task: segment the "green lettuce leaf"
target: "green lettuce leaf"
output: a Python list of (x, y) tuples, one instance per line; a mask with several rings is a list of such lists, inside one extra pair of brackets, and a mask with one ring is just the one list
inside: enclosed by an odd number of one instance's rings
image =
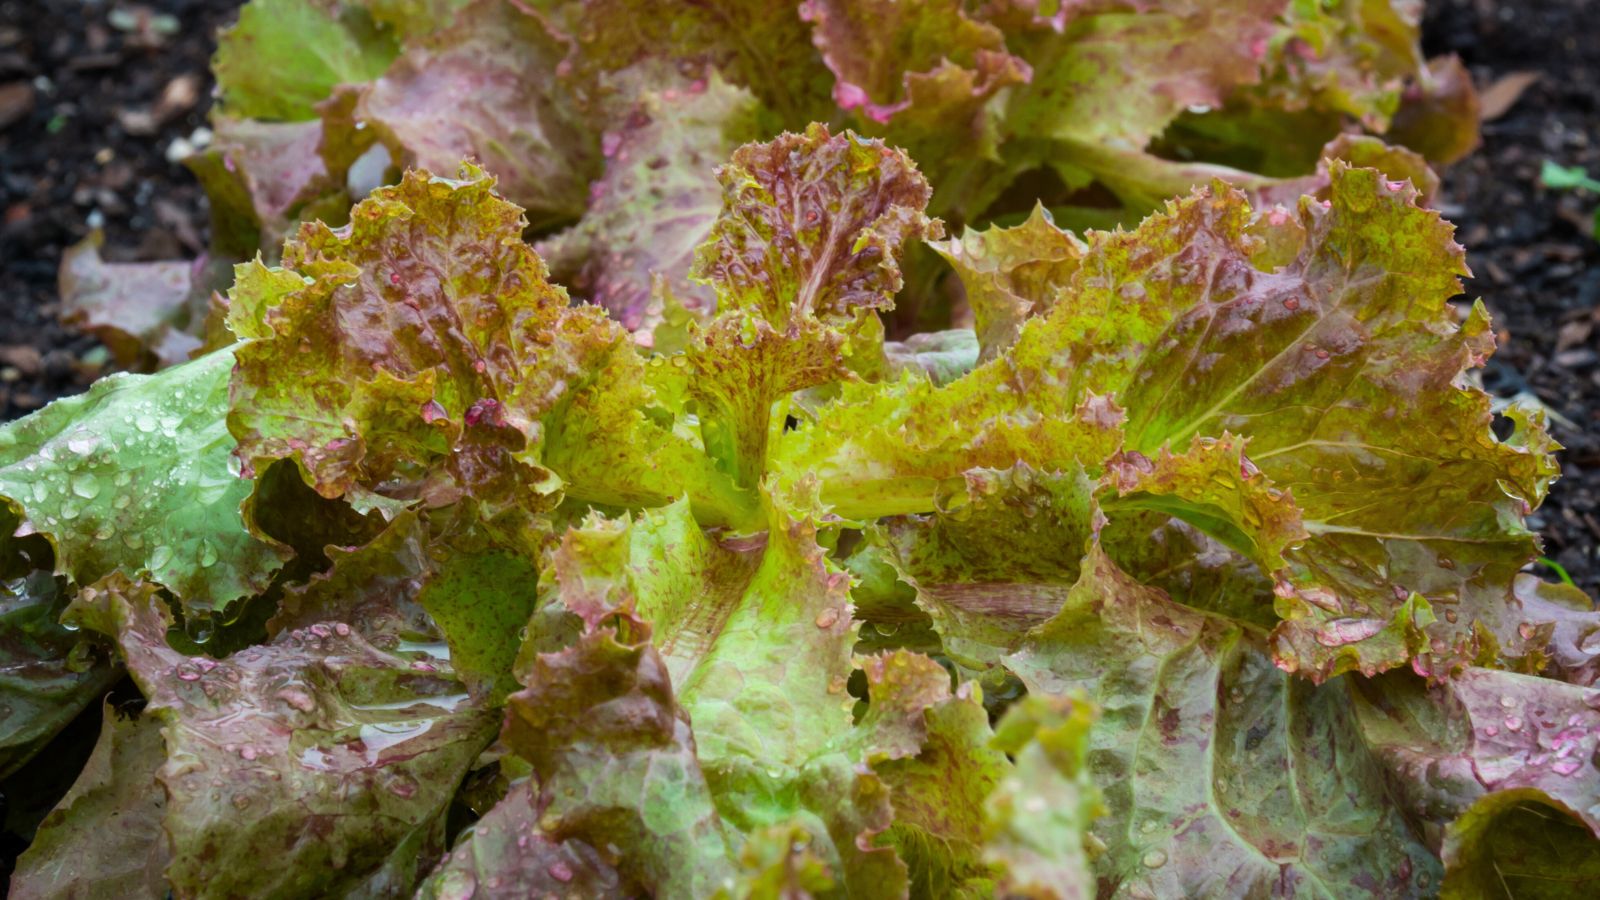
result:
[[(853, 895), (894, 896), (911, 876), (914, 891), (955, 885), (978, 890), (991, 879), (982, 857), (983, 803), (1010, 764), (988, 745), (989, 731), (983, 706), (966, 692), (954, 697), (946, 670), (925, 657), (903, 652), (862, 660), (873, 701), (857, 727), (852, 727), (849, 682), (855, 633), (848, 606), (848, 577), (827, 563), (809, 527), (775, 512), (766, 535), (719, 539), (696, 526), (684, 501), (628, 521), (595, 520), (568, 532), (550, 567), (553, 597), (588, 623), (589, 634), (610, 635), (609, 622), (648, 628), (661, 677), (678, 686), (674, 701), (693, 726), (693, 753), (722, 833), (743, 867), (769, 856), (771, 835), (796, 828), (809, 861), (791, 861), (837, 881)], [(543, 733), (513, 726), (513, 747)], [(528, 692), (513, 697), (514, 710), (540, 686), (530, 675)], [(680, 866), (712, 865), (698, 850)], [(585, 830), (575, 835), (592, 844), (603, 834)], [(659, 873), (645, 880), (646, 887), (662, 883)]]
[(56, 571), (81, 586), (114, 572), (150, 579), (174, 593), (188, 614), (206, 616), (245, 596), (261, 593), (289, 554), (288, 548), (251, 533), (239, 512), (251, 489), (251, 482), (239, 478), (232, 454), (235, 445), (223, 422), (235, 353), (225, 349), (153, 376), (113, 375), (96, 382), (86, 394), (59, 401), (33, 415), (0, 428), (0, 493), (23, 513), (19, 534), (43, 534), (54, 547)]
[(1481, 798), (1450, 828), (1443, 851), (1447, 869), (1440, 896), (1451, 898), (1561, 898), (1587, 895), (1600, 887), (1600, 848), (1591, 832), (1575, 821), (1571, 811), (1536, 789), (1523, 788), (1497, 792)]
[(349, 549), (329, 548), (330, 566), (303, 585), (289, 587), (267, 627), (275, 635), (304, 629), (332, 617), (352, 623), (359, 634), (381, 650), (395, 652), (415, 650), (449, 660), (451, 667), (477, 701), (496, 704), (516, 685), (511, 672), (521, 641), (519, 635), (533, 611), (538, 573), (525, 548), (504, 545), (469, 515), (434, 521), (405, 510), (367, 545)]
[[(7, 560), (0, 567), (0, 655), (0, 708), (6, 712), (0, 723), (0, 778), (10, 777), (83, 710), (112, 686), (122, 674), (91, 641), (61, 626), (57, 620), (71, 598), (47, 569), (32, 569), (30, 561), (18, 566)], [(0, 527), (16, 521), (0, 506)], [(0, 537), (0, 548), (12, 539)]]
[(1091, 821), (1103, 813), (1098, 792), (1091, 786), (1088, 735), (1095, 718), (1094, 709), (1080, 697), (1041, 696), (1029, 698), (1012, 707), (998, 727), (993, 745), (1016, 759), (1016, 772), (1000, 785), (986, 803), (986, 859), (1001, 870), (1000, 886), (1006, 895), (1045, 898), (1087, 898), (1094, 889), (1085, 838)]
[[(170, 840), (171, 860), (165, 874), (179, 896), (409, 892), (422, 874), (418, 863), (442, 850), (447, 807), (463, 774), (493, 734), (494, 718), (468, 701), (465, 688), (445, 664), (423, 653), (414, 659), (377, 649), (344, 621), (325, 620), (221, 660), (180, 654), (166, 642), (171, 616), (153, 586), (114, 575), (82, 590), (67, 614), (70, 620), (114, 638), (134, 679), (149, 700), (146, 714), (161, 722), (167, 757), (156, 775), (167, 796), (162, 826)], [(272, 847), (277, 865), (260, 866), (262, 847)]]
[(223, 107), (232, 116), (270, 120), (295, 121), (316, 118), (315, 105), (327, 97), (336, 85), (367, 82), (381, 75), (397, 53), (392, 39), (376, 27), (358, 4), (312, 0), (254, 0), (242, 7), (238, 23), (220, 33), (213, 66)]
[[(1005, 780), (1015, 774), (1006, 753), (1017, 754), (1021, 745), (999, 748), (985, 711), (969, 684), (953, 694), (949, 673), (930, 657), (901, 650), (857, 660), (868, 683), (868, 704), (857, 725), (867, 760), (888, 788), (895, 821), (879, 840), (893, 846), (908, 866), (911, 896), (991, 896), (995, 886), (996, 867), (986, 853), (1000, 843), (985, 833), (993, 823), (985, 807), (1004, 806)], [(1070, 848), (1082, 850), (1083, 828), (1069, 833)]]
[(259, 252), (276, 261), (284, 241), (301, 220), (318, 219), (337, 225), (347, 221), (351, 199), (346, 188), (346, 166), (328, 153), (329, 134), (338, 134), (325, 120), (334, 119), (353, 103), (353, 94), (343, 101), (333, 100), (318, 106), (322, 118), (295, 122), (266, 121), (223, 115), (212, 116), (213, 140), (206, 149), (183, 160), (205, 188), (211, 205), (213, 251), (234, 258), (249, 257)]
[(1282, 884), (1315, 894), (1388, 896), (1425, 890), (1439, 879), (1438, 864), (1388, 801), (1382, 767), (1360, 740), (1350, 704), (1339, 684), (1319, 686), (1287, 676), (1274, 665), (1262, 633), (1180, 605), (1122, 572), (1096, 546), (1059, 612), (1030, 631), (1006, 662), (1034, 692), (1087, 691), (1105, 711), (1091, 734), (1088, 760), (1109, 812), (1092, 830), (1108, 849), (1094, 862), (1102, 893), (1173, 895), (1248, 894)]

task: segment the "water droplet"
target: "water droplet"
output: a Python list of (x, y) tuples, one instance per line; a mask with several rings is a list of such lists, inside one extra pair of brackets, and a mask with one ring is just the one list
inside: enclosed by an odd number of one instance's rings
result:
[(1154, 820), (1147, 820), (1140, 825), (1140, 832), (1146, 834), (1152, 833), (1156, 830), (1157, 826)]
[(130, 533), (123, 536), (123, 543), (130, 549), (136, 550), (141, 548), (144, 543), (142, 536), (136, 533)]
[(340, 622), (334, 625), (334, 631), (340, 636), (347, 636), (352, 632), (348, 624)]
[(258, 752), (253, 746), (245, 745), (239, 748), (238, 752), (241, 758), (247, 761), (253, 761), (258, 757)]
[(1167, 854), (1163, 850), (1156, 849), (1148, 852), (1142, 857), (1141, 861), (1144, 866), (1151, 869), (1156, 869), (1161, 867), (1167, 862), (1168, 858)]
[(173, 555), (171, 548), (164, 544), (155, 546), (151, 552), (148, 561), (149, 568), (153, 570), (164, 568), (171, 560)]
[(569, 882), (573, 879), (574, 875), (571, 869), (564, 862), (558, 861), (551, 864), (547, 870), (551, 877), (558, 881), (565, 883)]
[(1508, 716), (1505, 720), (1505, 727), (1511, 731), (1517, 731), (1521, 729), (1522, 725), (1522, 720), (1516, 716)]
[(91, 500), (99, 495), (101, 488), (99, 480), (93, 474), (85, 472), (74, 476), (70, 482), (72, 492), (83, 499)]
[(146, 433), (152, 433), (159, 427), (159, 423), (155, 417), (147, 413), (142, 413), (135, 416), (134, 423), (135, 427), (140, 431)]
[(248, 795), (240, 793), (232, 796), (231, 803), (235, 808), (242, 810), (248, 807), (251, 801)]
[(132, 482), (132, 473), (126, 470), (122, 470), (117, 472), (113, 479), (113, 484), (118, 487), (126, 487)]
[(1509, 695), (1503, 695), (1499, 698), (1499, 702), (1502, 707), (1509, 708), (1516, 706), (1516, 699)]
[(1561, 775), (1565, 776), (1569, 776), (1577, 772), (1583, 766), (1582, 762), (1576, 759), (1568, 758), (1566, 759), (1560, 759), (1551, 766), (1552, 770)]
[(818, 628), (826, 629), (832, 627), (839, 620), (839, 612), (837, 608), (830, 607), (822, 611), (815, 619), (815, 623)]
[(1325, 646), (1341, 646), (1370, 638), (1383, 630), (1386, 624), (1381, 620), (1369, 619), (1342, 618), (1330, 621), (1315, 633), (1316, 641)]
[(115, 536), (115, 527), (109, 523), (104, 523), (94, 532), (94, 538), (98, 541), (105, 541), (109, 540)]
[(180, 666), (175, 671), (176, 677), (180, 680), (187, 682), (193, 682), (201, 679), (201, 674), (193, 669), (186, 666)]
[(217, 551), (208, 539), (202, 539), (199, 548), (198, 561), (201, 567), (210, 567), (216, 564), (218, 557)]

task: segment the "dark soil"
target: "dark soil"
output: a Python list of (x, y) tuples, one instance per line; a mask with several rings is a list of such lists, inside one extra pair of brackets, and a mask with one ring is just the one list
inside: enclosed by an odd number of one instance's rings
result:
[(1545, 159), (1600, 175), (1600, 43), (1593, 25), (1600, 3), (1593, 0), (1430, 0), (1424, 46), (1429, 54), (1456, 52), (1467, 62), (1481, 91), (1490, 92), (1502, 78), (1524, 72), (1539, 76), (1501, 117), (1483, 123), (1483, 147), (1444, 174), (1442, 202), (1446, 216), (1455, 222), (1475, 277), (1467, 286), (1468, 294), (1484, 298), (1500, 330), (1501, 347), (1484, 376), (1485, 385), (1502, 398), (1529, 392), (1557, 415), (1551, 430), (1567, 450), (1562, 454), (1563, 476), (1532, 524), (1544, 534), (1547, 553), (1593, 596), (1600, 593), (1600, 315), (1600, 242), (1591, 233), (1598, 196), (1541, 188), (1538, 175)]
[(105, 355), (94, 340), (61, 327), (56, 315), (56, 272), (62, 252), (101, 225), (106, 235), (105, 257), (117, 261), (195, 257), (203, 247), (206, 217), (205, 197), (189, 171), (167, 159), (169, 145), (204, 125), (213, 84), (208, 70), (217, 28), (232, 21), (242, 0), (144, 0), (143, 4), (99, 0), (0, 0), (0, 229), (0, 420), (24, 415), (60, 395), (78, 392), (103, 371)]
[[(106, 355), (93, 340), (64, 329), (56, 321), (55, 277), (61, 252), (102, 223), (108, 259), (133, 260), (194, 256), (203, 248), (206, 202), (192, 175), (165, 156), (171, 143), (203, 126), (211, 88), (208, 66), (216, 29), (233, 18), (239, 0), (146, 0), (141, 6), (105, 0), (0, 0), (0, 281), (0, 419), (14, 418), (84, 386), (102, 372)], [(1600, 173), (1600, 45), (1592, 25), (1600, 0), (1430, 0), (1425, 42), (1428, 53), (1459, 52), (1484, 90), (1516, 72), (1539, 75), (1504, 114), (1485, 124), (1481, 151), (1446, 173), (1442, 204), (1457, 225), (1476, 276), (1467, 289), (1487, 302), (1502, 330), (1502, 348), (1484, 379), (1500, 397), (1531, 393), (1558, 416), (1551, 427), (1564, 445), (1565, 474), (1535, 521), (1547, 537), (1547, 552), (1593, 595), (1600, 590), (1600, 246), (1587, 230), (1600, 197), (1546, 190), (1537, 184), (1544, 159)]]

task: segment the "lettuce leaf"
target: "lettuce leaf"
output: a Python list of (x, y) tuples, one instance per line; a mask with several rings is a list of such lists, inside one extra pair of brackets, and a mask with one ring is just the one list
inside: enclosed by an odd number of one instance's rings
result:
[(82, 586), (115, 571), (146, 576), (178, 597), (187, 612), (202, 616), (227, 608), (234, 600), (262, 592), (289, 554), (288, 548), (250, 532), (239, 512), (253, 486), (239, 477), (232, 455), (235, 445), (224, 424), (234, 352), (224, 349), (154, 376), (112, 375), (97, 382), (86, 394), (63, 400), (0, 431), (0, 493), (22, 512), (18, 534), (42, 534), (52, 543), (57, 573)]
[(213, 65), (224, 110), (233, 116), (280, 121), (297, 121), (315, 118), (315, 105), (327, 97), (336, 85), (366, 82), (381, 74), (396, 54), (392, 40), (375, 26), (358, 4), (309, 0), (256, 0), (242, 8), (238, 24), (221, 32)]
[[(322, 621), (221, 660), (183, 655), (166, 642), (171, 616), (153, 586), (113, 575), (83, 590), (67, 614), (74, 622), (116, 639), (129, 671), (148, 699), (147, 714), (160, 722), (167, 753), (156, 775), (167, 796), (162, 826), (172, 846), (165, 877), (182, 895), (408, 889), (416, 880), (418, 863), (442, 849), (446, 808), (463, 773), (493, 735), (493, 718), (467, 700), (464, 687), (446, 666), (379, 650), (342, 621)], [(258, 866), (262, 846), (272, 846), (282, 866)]]
[(29, 848), (20, 855), (9, 889), (11, 898), (37, 898), (59, 896), (164, 898), (169, 892), (164, 872), (170, 857), (162, 827), (167, 798), (153, 776), (166, 757), (160, 724), (154, 716), (122, 717), (111, 703), (105, 703), (99, 740), (78, 778), (43, 823)]

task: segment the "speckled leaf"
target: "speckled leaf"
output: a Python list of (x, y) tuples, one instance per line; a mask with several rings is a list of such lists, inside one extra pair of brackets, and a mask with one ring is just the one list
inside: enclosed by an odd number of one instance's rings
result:
[(778, 518), (768, 535), (718, 542), (696, 525), (685, 501), (644, 513), (632, 524), (601, 522), (568, 533), (552, 564), (560, 601), (593, 624), (620, 608), (649, 623), (682, 705), (694, 722), (702, 763), (712, 767), (731, 757), (745, 757), (770, 765), (798, 766), (848, 726), (850, 701), (844, 693), (854, 632), (848, 609), (848, 576), (827, 564), (810, 528)]
[(147, 356), (163, 368), (189, 360), (190, 353), (200, 347), (202, 341), (195, 336), (204, 308), (197, 316), (195, 304), (202, 261), (172, 261), (137, 263), (106, 263), (99, 254), (104, 235), (99, 231), (65, 251), (58, 276), (64, 323), (88, 331), (107, 344), (124, 366), (143, 365)]
[(213, 65), (224, 110), (240, 118), (294, 121), (315, 118), (315, 104), (325, 99), (338, 84), (366, 82), (382, 74), (397, 52), (391, 38), (376, 28), (366, 14), (353, 4), (321, 2), (317, 0), (253, 0), (241, 9), (238, 24), (221, 32)]
[(967, 229), (961, 237), (929, 244), (955, 268), (974, 314), (982, 361), (991, 360), (1015, 343), (1024, 319), (1049, 312), (1085, 252), (1085, 245), (1071, 233), (1055, 227), (1043, 205), (1037, 205), (1025, 223), (1011, 228), (993, 226), (980, 232)]
[(1401, 104), (1387, 133), (1388, 139), (1413, 149), (1441, 165), (1448, 165), (1462, 159), (1480, 145), (1478, 128), (1480, 113), (1479, 101), (1471, 75), (1459, 57), (1452, 55), (1431, 60), (1401, 94)]
[(760, 315), (782, 332), (795, 320), (813, 316), (830, 325), (848, 325), (865, 311), (891, 309), (902, 280), (897, 259), (906, 240), (940, 237), (940, 225), (922, 215), (931, 191), (911, 160), (901, 152), (851, 133), (832, 135), (824, 125), (813, 124), (802, 134), (783, 134), (769, 143), (744, 145), (717, 174), (723, 190), (723, 211), (697, 255), (692, 275), (714, 287), (721, 310), (741, 310)]
[(153, 376), (113, 375), (96, 382), (86, 394), (58, 401), (26, 418), (0, 428), (0, 495), (11, 499), (24, 515), (20, 532), (44, 534), (55, 548), (57, 571), (83, 586), (113, 571), (150, 578), (174, 593), (190, 614), (205, 615), (265, 588), (290, 551), (251, 534), (239, 513), (252, 485), (238, 477), (231, 454), (235, 446), (223, 423), (234, 353), (219, 351)]
[(872, 534), (900, 575), (917, 590), (918, 603), (932, 615), (950, 657), (979, 667), (996, 661), (1000, 653), (1026, 631), (1058, 610), (1071, 584), (1078, 579), (1080, 563), (1101, 517), (1092, 497), (1095, 485), (1078, 468), (1069, 473), (1040, 473), (1023, 463), (1007, 470), (971, 469), (965, 475), (965, 491), (951, 495), (939, 516), (918, 515), (885, 519)]
[(1247, 458), (1245, 441), (1224, 431), (1218, 438), (1195, 438), (1184, 453), (1175, 454), (1165, 447), (1153, 459), (1133, 450), (1118, 455), (1108, 462), (1106, 480), (1109, 490), (1102, 503), (1109, 518), (1137, 511), (1157, 511), (1192, 524), (1270, 573), (1285, 566), (1284, 553), (1307, 538), (1299, 511), (1288, 493), (1274, 486)]
[[(323, 212), (326, 204), (312, 206), (327, 197), (346, 208), (350, 205), (343, 172), (331, 170), (321, 151), (326, 132), (322, 121), (269, 122), (223, 115), (212, 119), (213, 139), (204, 151), (183, 160), (201, 181), (212, 207), (213, 230), (228, 232), (213, 235), (213, 247), (220, 252), (249, 255), (259, 250), (273, 259), (303, 211)], [(342, 223), (343, 217), (335, 215), (334, 224)]]
[[(131, 674), (149, 700), (146, 713), (162, 722), (168, 755), (157, 776), (168, 795), (164, 829), (171, 838), (172, 860), (166, 874), (178, 896), (219, 897), (275, 894), (408, 893), (423, 874), (416, 866), (442, 849), (445, 813), (458, 782), (493, 734), (493, 717), (467, 702), (464, 685), (435, 663), (378, 650), (342, 621), (323, 621), (221, 660), (185, 656), (167, 645), (168, 613), (155, 588), (114, 575), (82, 591), (67, 614), (78, 624), (115, 637)], [(260, 866), (262, 848), (273, 847), (274, 866)]]
[(721, 0), (664, 6), (651, 0), (570, 0), (549, 3), (564, 31), (575, 37), (579, 52), (573, 58), (580, 70), (598, 73), (623, 69), (650, 58), (674, 63), (687, 60), (696, 68), (710, 63), (733, 83), (750, 89), (766, 108), (776, 111), (783, 121), (798, 124), (826, 119), (835, 107), (827, 95), (831, 79), (811, 42), (811, 33), (799, 16), (796, 4), (761, 0)]
[(958, 197), (976, 212), (990, 195), (968, 184), (983, 181), (982, 174), (1010, 172), (999, 160), (1000, 125), (996, 95), (1005, 88), (1028, 81), (1032, 73), (1028, 63), (1006, 51), (1004, 35), (991, 24), (969, 17), (955, 0), (926, 0), (922, 2), (838, 2), (834, 0), (807, 0), (799, 5), (801, 16), (812, 24), (813, 41), (835, 77), (833, 96), (840, 109), (859, 111), (861, 127), (908, 151), (933, 177), (935, 187), (945, 195), (935, 204), (942, 210)]
[(1013, 132), (1086, 144), (1106, 144), (1142, 148), (1182, 111), (1192, 106), (1218, 106), (1233, 88), (1257, 81), (1261, 54), (1286, 0), (1227, 0), (1208, 4), (1181, 0), (1110, 0), (1059, 5), (1056, 20), (1010, 32), (1007, 43), (1034, 67), (1031, 84), (1017, 89), (1008, 105), (1006, 127)]
[(686, 356), (689, 394), (698, 402), (701, 435), (707, 454), (723, 464), (741, 488), (755, 489), (767, 470), (767, 451), (772, 436), (783, 432), (787, 404), (774, 407), (794, 392), (836, 381), (849, 375), (843, 356), (845, 335), (809, 318), (795, 319), (784, 332), (774, 329), (766, 320), (747, 313), (729, 312), (696, 333)]
[(1438, 883), (1438, 863), (1389, 801), (1382, 767), (1359, 737), (1354, 712), (1341, 684), (1317, 686), (1279, 671), (1267, 653), (1264, 633), (1183, 606), (1121, 572), (1096, 546), (1058, 614), (1031, 631), (1006, 661), (1034, 693), (1055, 694), (1083, 689), (1105, 710), (1090, 734), (1089, 768), (1109, 811), (1091, 830), (1107, 849), (1094, 861), (1100, 896), (1243, 896), (1264, 890), (1310, 897), (1408, 895)]
[[(444, 505), (469, 494), (494, 506), (534, 505), (558, 486), (537, 463), (538, 421), (626, 339), (626, 333), (593, 307), (569, 308), (564, 291), (545, 281), (543, 263), (521, 239), (521, 210), (493, 194), (494, 180), (468, 165), (456, 181), (412, 171), (399, 186), (380, 189), (353, 210), (351, 226), (337, 231), (311, 222), (285, 248), (285, 266), (305, 279), (302, 289), (282, 295), (261, 317), (274, 336), (241, 346), (228, 427), (240, 438), (239, 455), (250, 471), (275, 458), (295, 457), (320, 494)], [(236, 295), (269, 283), (263, 279), (239, 282)], [(262, 299), (236, 296), (233, 303), (260, 309)]]
[[(1340, 3), (1288, 2), (1270, 38), (1262, 43), (1262, 81), (1234, 91), (1222, 107), (1187, 113), (1174, 126), (1175, 137), (1192, 151), (1271, 175), (1298, 174), (1314, 163), (1318, 147), (1346, 129), (1349, 120), (1422, 152), (1435, 162), (1450, 163), (1476, 144), (1476, 97), (1469, 81), (1454, 77), (1459, 64), (1447, 59), (1425, 64), (1419, 46), (1423, 4), (1408, 0)], [(1411, 128), (1399, 128), (1401, 117), (1409, 117)], [(1434, 79), (1433, 68), (1446, 77)]]
[(701, 520), (708, 524), (742, 526), (759, 524), (759, 505), (754, 493), (744, 489), (706, 453), (698, 424), (686, 414), (683, 404), (686, 387), (683, 377), (690, 363), (686, 356), (642, 358), (631, 341), (619, 340), (594, 364), (592, 376), (577, 384), (544, 419), (543, 463), (561, 476), (568, 499), (624, 508), (661, 506), (687, 494)]
[(614, 845), (624, 852), (615, 865), (623, 876), (658, 896), (711, 896), (732, 877), (734, 866), (727, 838), (698, 760), (688, 716), (677, 702), (665, 664), (649, 640), (649, 627), (625, 615), (613, 619), (616, 625), (591, 628), (568, 650), (539, 655), (523, 680), (527, 688), (510, 696), (505, 736), (508, 746), (532, 763), (540, 785), (534, 801), (542, 836), (553, 842), (581, 841), (592, 846)]
[(275, 636), (331, 619), (349, 622), (363, 638), (384, 651), (422, 650), (446, 661), (479, 702), (495, 706), (516, 685), (510, 671), (521, 642), (519, 634), (534, 609), (538, 566), (518, 549), (501, 544), (475, 523), (432, 521), (406, 510), (370, 543), (356, 548), (329, 548), (330, 569), (313, 576), (307, 584), (288, 587), (268, 627)]
[(606, 171), (589, 189), (588, 207), (581, 222), (538, 245), (557, 277), (577, 295), (609, 309), (645, 348), (657, 346), (655, 330), (667, 321), (664, 292), (669, 290), (689, 315), (703, 320), (715, 311), (716, 297), (710, 289), (687, 279), (694, 254), (720, 212), (722, 196), (712, 172), (741, 144), (759, 136), (756, 101), (748, 92), (727, 82), (714, 68), (691, 79), (664, 65), (640, 65), (617, 74), (609, 83), (604, 119), (614, 124), (600, 139)]
[(1026, 329), (1017, 349), (938, 388), (923, 376), (903, 376), (895, 382), (844, 385), (838, 400), (816, 411), (815, 420), (783, 435), (770, 453), (777, 493), (799, 503), (809, 496), (838, 515), (854, 519), (933, 511), (939, 498), (964, 490), (964, 473), (975, 468), (1008, 468), (1022, 460), (1043, 471), (1098, 467), (1120, 448), (1123, 411), (1105, 397), (1085, 392), (1075, 404), (1063, 383), (1070, 374), (1060, 368), (1044, 331)]
[(31, 845), (18, 857), (8, 896), (20, 900), (69, 896), (86, 900), (164, 900), (169, 894), (164, 873), (170, 855), (162, 824), (167, 799), (155, 776), (166, 756), (160, 724), (153, 715), (125, 720), (109, 702), (104, 709), (100, 736), (93, 753), (69, 791), (41, 825)]
[(457, 839), (454, 849), (418, 889), (418, 900), (489, 900), (553, 896), (578, 900), (606, 900), (631, 894), (617, 872), (595, 849), (574, 838), (556, 843), (539, 832), (534, 783), (526, 780), (512, 787), (503, 799)]
[[(985, 857), (986, 806), (1014, 772), (1004, 750), (993, 747), (988, 715), (970, 684), (952, 694), (950, 674), (937, 662), (919, 654), (899, 650), (858, 661), (868, 683), (868, 704), (858, 726), (866, 758), (887, 787), (894, 807), (894, 823), (878, 841), (892, 846), (908, 864), (911, 897), (993, 897), (994, 873)], [(1075, 836), (1081, 848), (1081, 831)]]
[(573, 220), (585, 212), (588, 182), (600, 172), (599, 136), (590, 130), (556, 72), (566, 50), (559, 38), (522, 5), (494, 0), (479, 0), (460, 14), (453, 25), (409, 42), (392, 66), (363, 91), (355, 111), (356, 118), (374, 128), (396, 159), (407, 165), (448, 173), (464, 158), (472, 158), (499, 181), (501, 192), (525, 209), (532, 226), (542, 227)]
[(476, 694), (497, 699), (516, 686), (510, 669), (520, 644), (519, 634), (532, 612), (538, 570), (531, 561), (515, 553), (485, 543), (480, 536), (437, 547), (435, 570), (419, 594), (418, 601), (436, 622), (449, 647), (451, 666)]
[(1446, 683), (1430, 686), (1409, 673), (1389, 673), (1379, 680), (1352, 683), (1363, 738), (1390, 768), (1401, 799), (1436, 841), (1443, 829), (1486, 794), (1525, 788), (1537, 789), (1569, 809), (1600, 841), (1600, 770), (1593, 755), (1600, 746), (1600, 715), (1594, 691), (1545, 678), (1471, 667)]

